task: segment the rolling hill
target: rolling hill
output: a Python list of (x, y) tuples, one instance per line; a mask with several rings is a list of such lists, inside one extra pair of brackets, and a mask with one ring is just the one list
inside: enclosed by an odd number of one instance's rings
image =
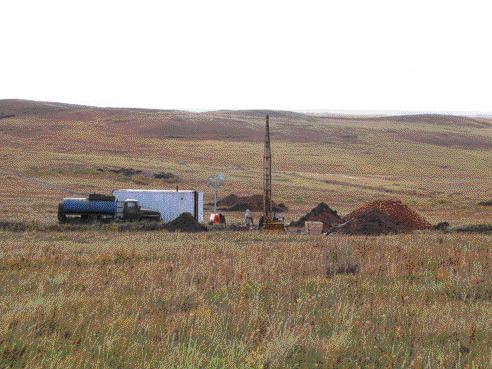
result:
[(270, 114), (273, 145), (274, 195), (292, 209), (292, 218), (308, 210), (318, 202), (324, 201), (346, 212), (363, 202), (382, 197), (397, 197), (413, 204), (436, 221), (450, 219), (462, 223), (470, 219), (491, 219), (490, 210), (475, 205), (491, 196), (491, 181), (489, 171), (492, 164), (492, 120), (486, 118), (441, 115), (357, 116), (310, 114), (282, 111), (259, 110), (192, 112), (185, 111), (125, 108), (103, 108), (57, 103), (20, 100), (0, 100), (0, 153), (3, 197), (0, 204), (4, 210), (4, 217), (52, 220), (56, 200), (70, 192), (79, 193), (110, 190), (119, 187), (169, 187), (168, 183), (154, 179), (115, 175), (98, 169), (119, 167), (172, 172), (180, 177), (179, 185), (207, 191), (205, 180), (211, 173), (224, 172), (227, 179), (225, 193), (252, 194), (261, 192), (261, 164), (265, 114)]
[(492, 119), (439, 115), (414, 115), (371, 117), (311, 115), (285, 111), (259, 110), (243, 110), (235, 111), (225, 110), (195, 113), (186, 111), (120, 108), (103, 108), (57, 103), (20, 100), (0, 100), (0, 117), (5, 116), (9, 119), (30, 121), (30, 130), (42, 129), (69, 128), (70, 122), (83, 122), (109, 132), (132, 134), (146, 138), (175, 138), (237, 140), (257, 142), (263, 140), (264, 115), (269, 114), (272, 119), (272, 133), (277, 139), (298, 142), (323, 142), (328, 141), (351, 142), (363, 139), (377, 130), (396, 135), (403, 139), (416, 142), (435, 143), (442, 145), (453, 145), (474, 148), (484, 148), (492, 146)]

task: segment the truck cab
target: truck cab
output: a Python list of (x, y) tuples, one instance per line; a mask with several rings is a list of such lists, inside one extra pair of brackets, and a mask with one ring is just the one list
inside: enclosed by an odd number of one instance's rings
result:
[(122, 219), (126, 221), (140, 221), (144, 220), (151, 221), (151, 220), (158, 221), (160, 220), (160, 213), (156, 211), (149, 209), (145, 209), (141, 207), (138, 200), (132, 199), (127, 199), (123, 202), (122, 211)]

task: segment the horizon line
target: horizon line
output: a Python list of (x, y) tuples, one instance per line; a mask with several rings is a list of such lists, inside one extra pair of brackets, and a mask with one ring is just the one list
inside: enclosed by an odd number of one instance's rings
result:
[(262, 108), (224, 108), (216, 109), (194, 108), (166, 108), (129, 106), (125, 105), (117, 106), (96, 105), (80, 103), (55, 101), (38, 100), (17, 98), (1, 98), (0, 102), (9, 100), (30, 102), (48, 104), (57, 104), (106, 109), (133, 109), (150, 110), (173, 111), (181, 111), (195, 113), (217, 112), (224, 111), (268, 111), (289, 112), (314, 115), (329, 114), (353, 116), (389, 116), (412, 115), (440, 115), (459, 116), (492, 117), (492, 111), (472, 111), (450, 110), (413, 110), (377, 109), (284, 109)]

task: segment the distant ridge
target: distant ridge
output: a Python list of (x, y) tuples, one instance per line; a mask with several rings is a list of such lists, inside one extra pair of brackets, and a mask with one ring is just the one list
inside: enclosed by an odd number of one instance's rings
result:
[(443, 146), (453, 146), (477, 149), (486, 149), (492, 147), (492, 119), (442, 114), (417, 114), (372, 116), (357, 116), (334, 114), (321, 115), (279, 110), (260, 109), (236, 110), (221, 110), (198, 112), (152, 109), (98, 107), (54, 102), (8, 99), (0, 101), (0, 129), (12, 135), (16, 135), (16, 128), (7, 124), (21, 120), (30, 120), (29, 130), (21, 134), (39, 134), (43, 132), (54, 132), (71, 126), (75, 122), (83, 122), (85, 126), (106, 132), (144, 138), (158, 138), (247, 141), (262, 142), (265, 115), (269, 114), (271, 118), (272, 137), (276, 140), (284, 140), (302, 142), (321, 142), (331, 145), (339, 144), (344, 145), (362, 143), (367, 141), (371, 135), (381, 135), (382, 140), (401, 140)]

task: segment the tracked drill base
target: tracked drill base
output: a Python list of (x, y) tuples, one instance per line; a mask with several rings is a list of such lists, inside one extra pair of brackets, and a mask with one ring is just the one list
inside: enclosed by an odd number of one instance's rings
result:
[(284, 232), (285, 231), (285, 227), (283, 222), (273, 221), (271, 222), (266, 222), (263, 226), (263, 230), (270, 231)]

